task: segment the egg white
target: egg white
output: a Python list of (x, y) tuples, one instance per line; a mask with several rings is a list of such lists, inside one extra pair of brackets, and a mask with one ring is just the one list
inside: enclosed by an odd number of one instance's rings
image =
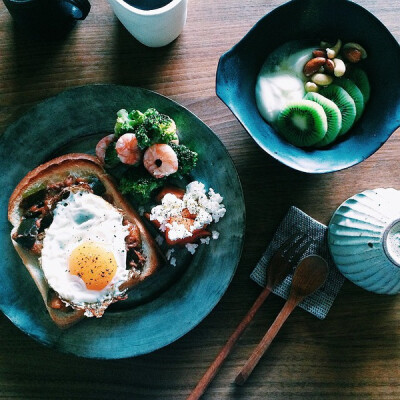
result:
[[(125, 238), (128, 233), (128, 228), (122, 224), (123, 217), (120, 212), (102, 198), (91, 193), (82, 191), (75, 193), (71, 193), (68, 198), (59, 202), (54, 210), (54, 218), (50, 226), (45, 232), (41, 257), (41, 263), (42, 269), (49, 286), (57, 292), (61, 299), (76, 308), (94, 309), (110, 303), (124, 294), (118, 289), (121, 284), (129, 279), (130, 271), (126, 269), (126, 251)], [(72, 251), (83, 242), (93, 242), (98, 244), (106, 251), (112, 252), (117, 264), (117, 271), (109, 284), (101, 290), (91, 290), (87, 288), (83, 280), (69, 272), (69, 258)]]

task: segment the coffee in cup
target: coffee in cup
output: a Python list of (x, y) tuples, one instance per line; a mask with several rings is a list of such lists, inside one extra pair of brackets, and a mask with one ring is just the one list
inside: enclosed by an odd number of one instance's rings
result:
[(186, 21), (187, 11), (187, 0), (108, 0), (115, 14), (128, 31), (140, 42), (145, 45), (151, 47), (159, 47), (167, 45), (178, 37), (183, 29)]
[(152, 10), (164, 7), (165, 6), (171, 2), (173, 0), (124, 0), (126, 3), (135, 8), (137, 8), (143, 10)]

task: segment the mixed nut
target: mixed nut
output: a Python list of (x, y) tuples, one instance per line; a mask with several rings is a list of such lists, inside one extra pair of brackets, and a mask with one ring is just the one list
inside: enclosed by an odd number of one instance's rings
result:
[(320, 44), (321, 48), (314, 50), (312, 54), (313, 56), (304, 66), (303, 71), (304, 75), (311, 80), (305, 82), (305, 88), (306, 92), (318, 92), (320, 86), (327, 86), (331, 84), (335, 77), (342, 77), (346, 71), (346, 63), (357, 63), (367, 57), (367, 52), (359, 43), (349, 42), (342, 46), (342, 42), (339, 38), (336, 43), (333, 45), (327, 42), (321, 42)]

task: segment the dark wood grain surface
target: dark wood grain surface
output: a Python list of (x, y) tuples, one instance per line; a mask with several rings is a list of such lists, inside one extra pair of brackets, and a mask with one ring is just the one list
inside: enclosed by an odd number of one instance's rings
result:
[[(4, 315), (0, 314), (0, 399), (185, 399), (257, 296), (260, 290), (248, 277), (289, 206), (294, 205), (325, 224), (338, 205), (347, 198), (362, 190), (379, 187), (400, 187), (399, 161), (400, 141), (398, 131), (371, 157), (359, 165), (337, 173), (313, 176), (294, 171), (276, 162), (259, 149), (226, 107), (215, 95), (215, 73), (219, 57), (241, 38), (262, 16), (284, 2), (255, 0), (189, 0), (187, 25), (178, 40), (163, 49), (148, 49), (136, 42), (114, 16), (106, 0), (92, 0), (92, 9), (87, 19), (77, 25), (64, 40), (38, 40), (17, 30), (6, 8), (0, 3), (0, 133), (34, 104), (71, 87), (96, 83), (114, 83), (145, 87), (170, 97), (196, 114), (220, 137), (232, 156), (242, 182), (246, 201), (247, 221), (245, 248), (235, 278), (219, 304), (198, 327), (170, 346), (141, 357), (112, 361), (88, 360), (58, 353), (37, 343), (16, 328)], [(203, 399), (400, 399), (400, 297), (374, 295), (346, 281), (325, 321), (321, 321), (301, 310), (295, 310), (245, 385), (237, 388), (233, 383), (235, 376), (283, 305), (283, 299), (272, 296), (265, 303), (205, 394)], [(393, 1), (359, 0), (360, 4), (377, 16), (400, 41), (399, 9)]]

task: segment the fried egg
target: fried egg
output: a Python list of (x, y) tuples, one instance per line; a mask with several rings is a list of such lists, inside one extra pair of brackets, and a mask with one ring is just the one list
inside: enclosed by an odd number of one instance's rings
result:
[(75, 308), (84, 309), (87, 316), (101, 316), (108, 305), (124, 296), (124, 292), (118, 288), (130, 278), (130, 271), (126, 269), (126, 249), (125, 238), (128, 234), (128, 228), (123, 225), (123, 216), (117, 209), (100, 197), (91, 193), (84, 191), (70, 194), (68, 198), (59, 202), (53, 212), (54, 216), (52, 223), (45, 232), (41, 257), (41, 264), (44, 275), (49, 285), (60, 297), (64, 302)]

